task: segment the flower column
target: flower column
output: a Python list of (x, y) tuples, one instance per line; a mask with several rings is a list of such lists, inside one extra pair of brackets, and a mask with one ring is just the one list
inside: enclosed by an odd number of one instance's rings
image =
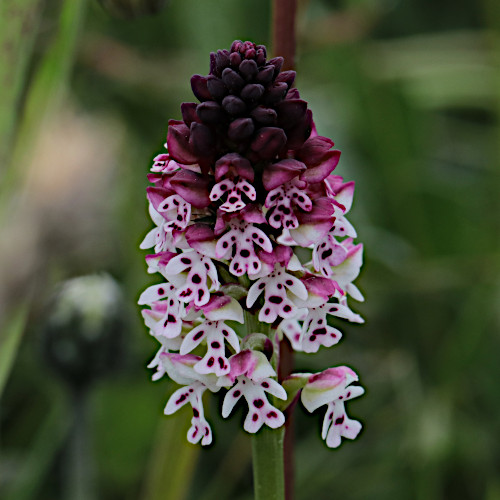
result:
[[(157, 369), (154, 379), (167, 375), (183, 386), (172, 395), (164, 412), (170, 414), (189, 402), (194, 413), (188, 440), (206, 445), (212, 442), (211, 427), (204, 417), (202, 394), (227, 389), (221, 416), (227, 417), (239, 401), (245, 401), (249, 410), (243, 426), (247, 432), (258, 433), (265, 446), (256, 449), (254, 465), (267, 472), (264, 479), (256, 482), (256, 498), (283, 498), (283, 411), (301, 390), (304, 406), (310, 411), (328, 403), (327, 414), (336, 418), (323, 434), (328, 446), (337, 447), (342, 436), (352, 439), (359, 432), (360, 424), (335, 428), (344, 412), (343, 403), (309, 397), (335, 384), (345, 388), (357, 379), (353, 371), (343, 366), (320, 374), (296, 374), (278, 384), (279, 344), (286, 335), (295, 350), (310, 353), (336, 345), (342, 333), (328, 322), (341, 318), (357, 323), (363, 320), (348, 307), (349, 296), (362, 301), (362, 295), (352, 282), (358, 276), (362, 258), (362, 246), (353, 242), (357, 234), (345, 217), (352, 203), (354, 185), (333, 174), (340, 157), (331, 140), (317, 134), (308, 105), (292, 87), (296, 72), (281, 70), (282, 58), (267, 60), (265, 47), (248, 42), (235, 41), (230, 49), (211, 54), (209, 76), (194, 75), (190, 83), (199, 103), (185, 103), (181, 105), (182, 121), (170, 120), (166, 142), (168, 153), (157, 156), (149, 176), (152, 186), (148, 188), (149, 211), (156, 226), (146, 237), (140, 248), (154, 248), (154, 253), (145, 257), (150, 271), (160, 273), (166, 281), (148, 288), (140, 297), (146, 324), (161, 346), (150, 366)], [(344, 400), (361, 394), (361, 389), (352, 389), (350, 395), (340, 394)], [(302, 247), (300, 260), (295, 250)], [(262, 427), (273, 429), (266, 434)]]

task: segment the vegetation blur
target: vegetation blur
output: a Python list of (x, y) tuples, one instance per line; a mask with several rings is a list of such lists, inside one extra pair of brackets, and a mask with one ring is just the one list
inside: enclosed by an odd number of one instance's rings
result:
[[(148, 275), (139, 243), (151, 227), (145, 195), (151, 159), (163, 150), (168, 118), (179, 119), (181, 102), (194, 100), (188, 81), (193, 73), (208, 74), (209, 51), (229, 47), (235, 38), (270, 44), (270, 4), (268, 0), (2, 0), (0, 10), (0, 497), (6, 500), (189, 500), (252, 499), (250, 438), (241, 428), (242, 409), (226, 422), (220, 416), (218, 394), (207, 402), (208, 419), (213, 423), (215, 442), (208, 450), (187, 444), (185, 437), (191, 415), (187, 407), (174, 416), (163, 416), (163, 407), (176, 385), (164, 379), (154, 383), (146, 366), (158, 347), (143, 325), (136, 303), (139, 293), (156, 278)], [(296, 499), (389, 500), (500, 500), (500, 283), (499, 274), (500, 190), (500, 7), (494, 0), (312, 0), (299, 2), (296, 87), (310, 104), (320, 134), (332, 138), (343, 154), (336, 172), (357, 185), (351, 218), (365, 247), (365, 264), (358, 282), (367, 302), (355, 305), (367, 324), (340, 326), (349, 341), (314, 356), (296, 356), (296, 366), (305, 372), (343, 364), (354, 366), (367, 393), (349, 404), (348, 413), (365, 424), (361, 437), (330, 451), (319, 438), (322, 414), (296, 410), (295, 435)], [(62, 299), (74, 285), (73, 301)], [(83, 282), (65, 281), (84, 275)]]

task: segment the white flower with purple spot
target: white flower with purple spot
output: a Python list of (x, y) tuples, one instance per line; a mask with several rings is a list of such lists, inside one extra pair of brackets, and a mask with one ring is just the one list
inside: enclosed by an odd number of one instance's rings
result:
[(155, 157), (153, 161), (153, 166), (151, 167), (151, 171), (157, 173), (164, 173), (162, 174), (172, 173), (177, 171), (181, 168), (179, 164), (170, 158), (169, 154), (160, 154)]
[(167, 415), (173, 414), (180, 408), (189, 402), (192, 408), (193, 414), (191, 421), (191, 426), (187, 434), (187, 438), (190, 443), (195, 444), (201, 440), (201, 445), (209, 445), (212, 441), (212, 432), (210, 426), (205, 418), (203, 409), (202, 396), (207, 388), (201, 382), (195, 381), (190, 385), (179, 389), (172, 394), (166, 405), (164, 412)]
[(296, 229), (299, 223), (294, 211), (295, 206), (299, 207), (303, 210), (307, 212), (312, 210), (312, 204), (311, 200), (304, 190), (306, 184), (296, 178), (270, 191), (267, 195), (265, 202), (265, 206), (269, 209), (267, 215), (271, 226), (277, 229), (281, 227), (285, 229)]
[(206, 304), (210, 299), (210, 292), (219, 290), (220, 286), (216, 268), (211, 259), (194, 250), (188, 250), (170, 259), (168, 263), (163, 270), (163, 274), (178, 287), (176, 294), (179, 300), (185, 303), (193, 301), (196, 306), (200, 307)]
[(256, 433), (264, 424), (272, 428), (278, 428), (284, 424), (285, 418), (282, 412), (269, 403), (266, 392), (282, 400), (286, 400), (287, 396), (286, 392), (280, 384), (271, 377), (277, 376), (266, 357), (261, 352), (246, 350), (230, 358), (231, 370), (226, 380), (236, 383), (227, 393), (224, 399), (222, 411), (222, 417), (227, 418), (240, 398), (244, 397), (248, 405), (249, 411), (245, 419), (244, 428), (249, 433)]
[(293, 301), (293, 296), (305, 300), (307, 297), (307, 290), (304, 284), (296, 277), (286, 272), (285, 268), (281, 265), (276, 265), (272, 273), (257, 280), (249, 290), (247, 298), (247, 307), (252, 307), (260, 295), (264, 292), (264, 304), (259, 313), (259, 321), (268, 323), (272, 323), (279, 317), (287, 319), (296, 315), (297, 308)]
[(226, 212), (235, 212), (244, 208), (248, 204), (243, 200), (243, 196), (252, 201), (256, 201), (256, 193), (255, 189), (248, 181), (243, 178), (240, 178), (235, 182), (229, 179), (225, 179), (214, 185), (210, 194), (210, 198), (212, 201), (216, 201), (223, 197), (227, 200), (218, 208)]
[(263, 231), (244, 220), (232, 219), (229, 224), (230, 228), (218, 241), (216, 247), (216, 256), (220, 259), (231, 259), (229, 270), (234, 276), (241, 276), (246, 273), (253, 275), (257, 274), (261, 268), (261, 262), (256, 253), (254, 245), (257, 245), (267, 252), (272, 252), (273, 248), (272, 244), (268, 237)]
[(364, 389), (360, 386), (350, 384), (358, 381), (358, 375), (348, 367), (343, 366), (331, 368), (310, 377), (301, 394), (301, 401), (308, 411), (312, 412), (321, 406), (326, 404), (327, 408), (322, 427), (322, 438), (331, 449), (340, 446), (342, 437), (350, 439), (356, 438), (362, 427), (361, 423), (348, 417), (345, 411), (345, 401), (358, 397), (364, 393)]
[(176, 295), (176, 288), (172, 285), (168, 283), (165, 283), (151, 286), (142, 293), (139, 299), (139, 304), (144, 304), (149, 305), (152, 309), (144, 309), (142, 312), (145, 322), (153, 335), (158, 338), (163, 337), (172, 339), (176, 337), (181, 333), (182, 327), (182, 319), (185, 315), (185, 310), (184, 306), (178, 299)]
[(186, 354), (192, 351), (204, 340), (207, 346), (207, 351), (205, 355), (194, 367), (197, 372), (201, 374), (215, 373), (215, 375), (220, 376), (226, 375), (230, 370), (229, 362), (225, 355), (225, 343), (227, 342), (237, 354), (240, 350), (239, 339), (235, 331), (222, 321), (206, 321), (190, 331), (183, 341), (180, 350), (180, 354)]
[(146, 235), (140, 246), (141, 249), (148, 249), (154, 247), (155, 253), (170, 251), (175, 251), (175, 240), (172, 233), (172, 229), (169, 225), (169, 222), (157, 212), (151, 204), (149, 206), (149, 212), (152, 219), (156, 226)]

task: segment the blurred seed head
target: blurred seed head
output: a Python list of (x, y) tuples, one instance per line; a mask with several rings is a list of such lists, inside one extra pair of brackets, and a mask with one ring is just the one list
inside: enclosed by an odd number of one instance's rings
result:
[(69, 280), (61, 284), (58, 290), (49, 301), (47, 318), (43, 330), (43, 350), (46, 358), (53, 369), (75, 390), (87, 387), (95, 380), (104, 376), (119, 366), (122, 356), (123, 340), (123, 331), (126, 323), (124, 303), (119, 285), (107, 274), (82, 276)]

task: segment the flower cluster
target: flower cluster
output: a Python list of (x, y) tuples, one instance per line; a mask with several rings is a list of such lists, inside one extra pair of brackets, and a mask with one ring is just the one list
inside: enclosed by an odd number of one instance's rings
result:
[(348, 306), (348, 298), (364, 300), (354, 283), (362, 264), (362, 245), (352, 242), (357, 233), (345, 217), (351, 206), (355, 184), (333, 174), (340, 157), (331, 140), (317, 134), (308, 105), (293, 86), (295, 71), (281, 71), (283, 58), (267, 59), (265, 46), (235, 40), (230, 49), (211, 54), (209, 76), (193, 75), (190, 86), (199, 102), (181, 104), (182, 120), (169, 120), (166, 148), (169, 152), (156, 157), (148, 178), (152, 184), (147, 190), (150, 214), (156, 227), (148, 233), (140, 247), (155, 252), (146, 257), (149, 272), (162, 274), (165, 282), (149, 287), (139, 298), (145, 323), (161, 346), (150, 367), (156, 369), (154, 380), (166, 375), (182, 386), (169, 399), (164, 412), (170, 414), (189, 402), (194, 412), (187, 440), (205, 445), (212, 441), (212, 431), (204, 415), (202, 394), (226, 389), (221, 416), (228, 416), (242, 396), (249, 407), (243, 429), (254, 434), (264, 425), (277, 429), (285, 423), (284, 409), (300, 390), (302, 403), (310, 413), (323, 404), (328, 405), (322, 435), (329, 447), (338, 447), (341, 437), (354, 439), (362, 426), (345, 415), (344, 401), (363, 394), (355, 373), (347, 367), (330, 368), (318, 374), (298, 374), (278, 383), (279, 342), (289, 341), (295, 350), (310, 353), (338, 344), (342, 333), (329, 323), (342, 319), (359, 323), (364, 320)]

